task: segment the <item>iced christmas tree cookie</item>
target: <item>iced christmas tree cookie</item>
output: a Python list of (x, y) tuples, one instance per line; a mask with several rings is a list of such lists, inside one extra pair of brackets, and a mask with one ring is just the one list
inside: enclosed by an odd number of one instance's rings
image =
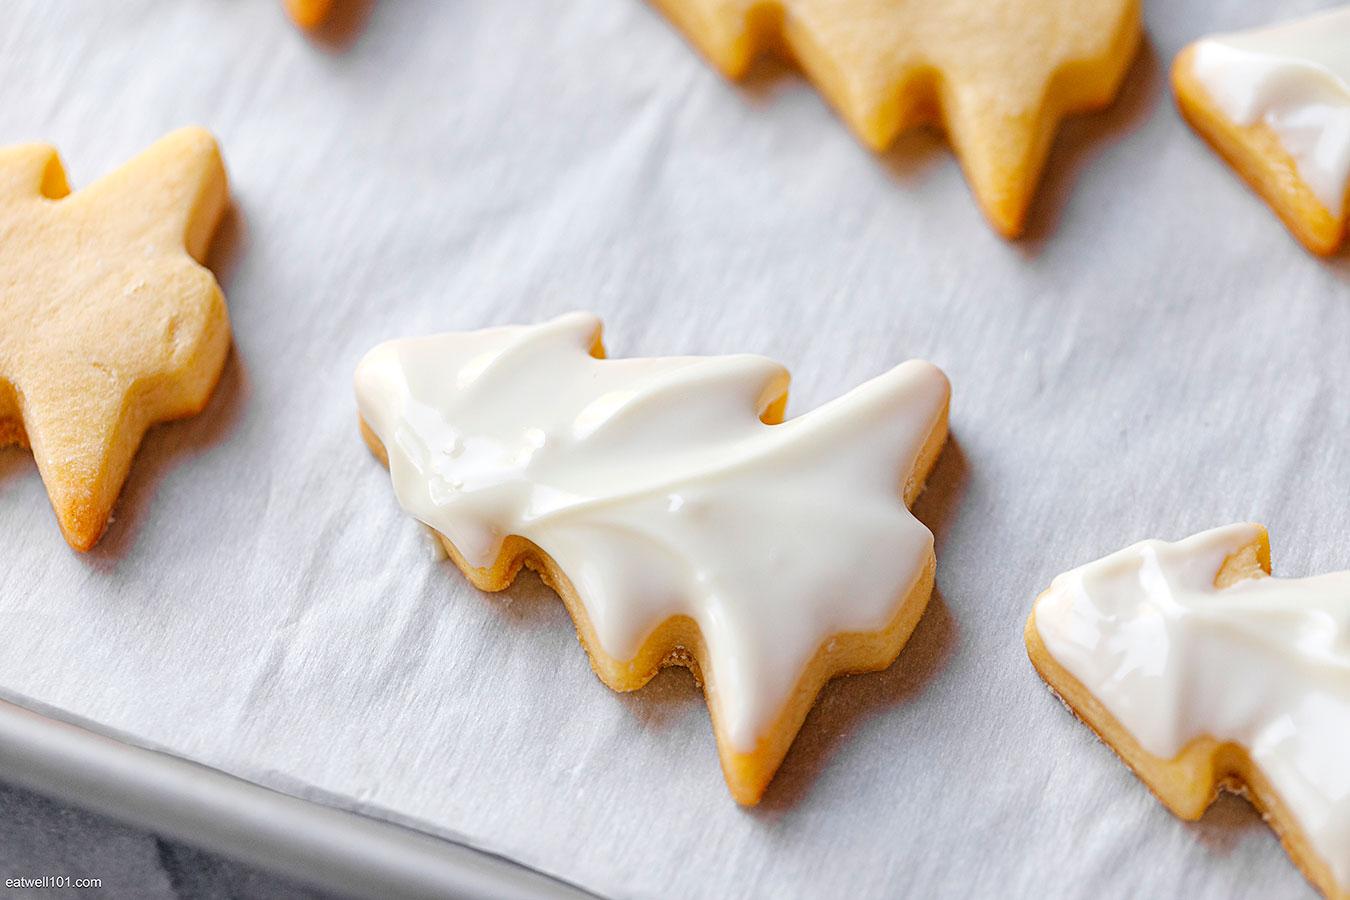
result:
[(1345, 235), (1350, 184), (1350, 5), (1307, 18), (1266, 28), (1205, 38), (1184, 49), (1173, 62), (1172, 79), (1179, 108), (1190, 123), (1268, 203), (1303, 244), (1314, 253), (1328, 254), (1336, 250)]
[(356, 388), (364, 436), (389, 469), (400, 505), (440, 535), (450, 556), (473, 584), (488, 591), (507, 587), (523, 564), (537, 570), (566, 603), (597, 675), (617, 691), (640, 688), (664, 665), (688, 665), (704, 687), (727, 782), (736, 801), (757, 803), (825, 682), (835, 675), (885, 668), (900, 651), (928, 602), (935, 569), (932, 534), (908, 511), (945, 442), (949, 385), (942, 372), (925, 362), (909, 361), (811, 412), (783, 423), (789, 374), (762, 356), (604, 359), (598, 318), (578, 312), (541, 324), (395, 341), (377, 346), (358, 365)]
[(1350, 899), (1350, 769), (1345, 762), (1350, 740), (1350, 571), (1299, 579), (1271, 578), (1268, 535), (1260, 525), (1238, 524), (1208, 531), (1179, 542), (1146, 541), (1058, 576), (1037, 601), (1024, 631), (1031, 660), (1048, 684), (1122, 758), (1169, 809), (1182, 818), (1198, 819), (1221, 789), (1244, 791), (1278, 833), (1291, 857), (1318, 888), (1330, 898)]

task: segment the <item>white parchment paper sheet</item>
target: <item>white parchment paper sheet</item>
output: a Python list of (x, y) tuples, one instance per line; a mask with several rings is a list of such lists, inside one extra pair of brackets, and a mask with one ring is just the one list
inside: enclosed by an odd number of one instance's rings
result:
[[(86, 557), (64, 546), (29, 454), (0, 450), (0, 695), (280, 789), (462, 839), (613, 897), (1291, 897), (1311, 894), (1268, 831), (1240, 800), (1224, 800), (1197, 825), (1177, 821), (1048, 694), (1025, 658), (1020, 630), (1034, 597), (1058, 572), (1147, 536), (1173, 538), (1239, 519), (1270, 526), (1277, 573), (1304, 574), (1350, 566), (1350, 264), (1307, 257), (1266, 208), (1180, 122), (1164, 88), (1167, 61), (1196, 35), (1314, 9), (1317, 2), (1151, 2), (1148, 41), (1114, 110), (1063, 130), (1024, 242), (1005, 244), (980, 221), (954, 160), (938, 138), (918, 133), (880, 159), (863, 150), (792, 71), (765, 64), (744, 87), (724, 83), (640, 0), (379, 1), (345, 47), (316, 44), (288, 26), (271, 0), (172, 2), (10, 0), (0, 38), (0, 142), (55, 142), (77, 187), (93, 181), (175, 126), (200, 122), (221, 138), (237, 204), (211, 259), (229, 296), (237, 346), (206, 413), (153, 431), (137, 458), (109, 535)], [(791, 413), (809, 409), (909, 356), (941, 364), (954, 384), (950, 442), (916, 512), (938, 535), (938, 592), (909, 646), (890, 670), (829, 686), (760, 808), (739, 809), (724, 788), (701, 695), (685, 672), (666, 673), (636, 695), (613, 694), (592, 675), (562, 607), (532, 576), (494, 597), (472, 591), (449, 563), (436, 563), (358, 435), (350, 376), (361, 353), (384, 338), (539, 319), (579, 307), (602, 314), (613, 356), (762, 352), (793, 369)]]

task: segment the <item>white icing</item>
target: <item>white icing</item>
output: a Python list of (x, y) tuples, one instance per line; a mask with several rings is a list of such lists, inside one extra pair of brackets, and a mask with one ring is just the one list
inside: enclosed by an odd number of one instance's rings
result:
[(1193, 739), (1205, 736), (1243, 746), (1271, 783), (1342, 887), (1350, 889), (1350, 571), (1298, 579), (1255, 577), (1216, 589), (1215, 578), (1227, 558), (1259, 535), (1257, 526), (1239, 524), (1211, 530), (1178, 542), (1145, 541), (1057, 577), (1036, 607), (1035, 618), (1041, 639), (1052, 656), (1090, 691), (1150, 754), (1171, 760)]
[(1341, 217), (1350, 180), (1350, 7), (1344, 7), (1314, 16), (1266, 28), (1213, 37), (1197, 42), (1193, 73), (1226, 116), (1240, 126), (1266, 123), (1295, 162), (1300, 177), (1331, 215)]
[(422, 541), (431, 560), (438, 563), (447, 560), (449, 556), (439, 535), (434, 529), (424, 525), (417, 526), (422, 530)]
[(606, 654), (630, 661), (657, 624), (681, 614), (696, 620), (706, 640), (718, 711), (735, 749), (750, 753), (788, 699), (805, 666), (824, 642), (837, 633), (877, 631), (888, 624), (932, 557), (932, 535), (907, 509), (900, 494), (923, 444), (946, 404), (949, 390), (945, 375), (926, 362), (910, 361), (799, 418), (770, 427), (758, 415), (787, 388), (787, 372), (775, 362), (755, 355), (599, 360), (589, 354), (601, 328), (596, 317), (575, 312), (547, 323), (386, 342), (372, 350), (359, 364), (355, 380), (361, 415), (387, 447), (394, 489), (404, 510), (449, 537), (474, 567), (493, 564), (507, 535), (527, 537), (559, 563), (581, 599)]

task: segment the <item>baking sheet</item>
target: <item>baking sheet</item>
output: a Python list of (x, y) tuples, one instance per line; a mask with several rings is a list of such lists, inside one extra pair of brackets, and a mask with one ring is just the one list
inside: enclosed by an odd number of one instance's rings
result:
[[(153, 897), (264, 896), (273, 899), (319, 896), (305, 887), (289, 893), (282, 882), (252, 883), (255, 871), (209, 855), (186, 862), (161, 839), (181, 839), (230, 859), (264, 867), (342, 897), (377, 897), (381, 900), (589, 900), (593, 895), (499, 857), (375, 819), (295, 798), (175, 756), (140, 748), (0, 700), (0, 871), (7, 879), (44, 872), (101, 879), (99, 896), (112, 900), (149, 900)], [(58, 806), (60, 834), (43, 831), (58, 820), (54, 811), (38, 812), (7, 787), (10, 781), (73, 803), (86, 810), (118, 817), (119, 823)], [(148, 835), (122, 823), (154, 830)], [(42, 889), (16, 896), (39, 896)]]
[[(1165, 94), (1165, 64), (1195, 35), (1313, 10), (1317, 2), (1153, 4), (1146, 12), (1149, 37), (1116, 108), (1063, 129), (1025, 241), (1007, 245), (985, 228), (943, 142), (920, 132), (880, 159), (859, 147), (810, 88), (786, 68), (764, 64), (739, 88), (713, 74), (654, 11), (636, 0), (506, 0), (496, 3), (385, 2), (357, 8), (357, 25), (327, 44), (295, 33), (270, 2), (15, 2), (0, 38), (1, 143), (46, 139), (60, 147), (74, 185), (85, 185), (177, 125), (203, 123), (221, 138), (236, 203), (211, 256), (230, 301), (236, 348), (205, 414), (152, 431), (136, 461), (111, 530), (92, 554), (77, 556), (62, 543), (30, 455), (0, 449), (0, 696), (275, 788), (461, 840), (613, 897), (859, 896), (1311, 896), (1270, 833), (1240, 800), (1224, 799), (1198, 824), (1178, 822), (1045, 691), (1023, 653), (1020, 629), (1033, 598), (1057, 572), (1147, 536), (1172, 537), (1248, 518), (1269, 526), (1279, 575), (1345, 568), (1350, 464), (1337, 446), (1350, 427), (1350, 262), (1314, 260), (1180, 122)], [(356, 433), (350, 372), (365, 349), (384, 338), (539, 319), (577, 307), (602, 315), (612, 356), (755, 351), (785, 362), (795, 378), (788, 414), (809, 409), (911, 355), (940, 364), (953, 380), (952, 439), (915, 511), (937, 534), (938, 592), (908, 647), (890, 670), (829, 685), (760, 808), (741, 810), (726, 795), (702, 698), (687, 673), (667, 671), (637, 694), (616, 695), (594, 679), (561, 604), (531, 576), (499, 596), (473, 592), (448, 562), (436, 563)]]

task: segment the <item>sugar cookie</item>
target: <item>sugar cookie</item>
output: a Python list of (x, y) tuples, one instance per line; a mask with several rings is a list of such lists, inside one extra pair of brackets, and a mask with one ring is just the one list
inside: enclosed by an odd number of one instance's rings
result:
[(1172, 82), (1180, 110), (1193, 127), (1238, 171), (1312, 253), (1332, 254), (1344, 239), (1350, 188), (1350, 10), (1350, 6), (1267, 28), (1205, 38), (1183, 49), (1172, 66)]
[(307, 29), (313, 29), (318, 27), (323, 23), (330, 11), (334, 0), (284, 0), (285, 7), (288, 14), (297, 25)]
[(972, 0), (652, 0), (726, 76), (739, 79), (757, 55), (770, 49), (795, 60), (867, 146), (882, 151), (903, 131), (922, 122), (944, 125), (984, 216), (996, 231), (1009, 239), (1020, 234), (1058, 123), (1065, 115), (1102, 108), (1113, 99), (1139, 43), (1139, 10), (1137, 0), (1009, 0), (997, 3)]
[(778, 363), (756, 356), (605, 359), (597, 317), (576, 312), (550, 322), (388, 342), (368, 352), (355, 373), (363, 436), (389, 469), (402, 508), (440, 533), (450, 556), (475, 586), (490, 591), (507, 587), (523, 563), (561, 594), (598, 676), (616, 691), (640, 688), (664, 665), (687, 665), (704, 686), (727, 783), (737, 802), (758, 802), (825, 681), (836, 675), (886, 668), (900, 651), (930, 598), (935, 564), (932, 535), (908, 510), (945, 442), (949, 385), (942, 372), (926, 362), (909, 361), (804, 416), (783, 423), (789, 374)]
[(1350, 770), (1345, 761), (1350, 742), (1350, 571), (1298, 579), (1270, 578), (1269, 540), (1264, 527), (1237, 523), (1177, 542), (1145, 541), (1057, 577), (1037, 601), (1024, 631), (1030, 658), (1047, 683), (1125, 761), (1169, 809), (1182, 818), (1198, 819), (1221, 789), (1244, 791), (1267, 818), (1296, 864), (1328, 898), (1350, 898)]
[(111, 174), (71, 195), (55, 148), (39, 144), (0, 148), (0, 392), (0, 442), (30, 445), (65, 538), (74, 549), (89, 550), (102, 535), (141, 438), (151, 424), (199, 412), (207, 403), (227, 354), (231, 334), (224, 299), (210, 271), (200, 264), (228, 199), (226, 176), (215, 140), (201, 128), (186, 128), (166, 136)]

